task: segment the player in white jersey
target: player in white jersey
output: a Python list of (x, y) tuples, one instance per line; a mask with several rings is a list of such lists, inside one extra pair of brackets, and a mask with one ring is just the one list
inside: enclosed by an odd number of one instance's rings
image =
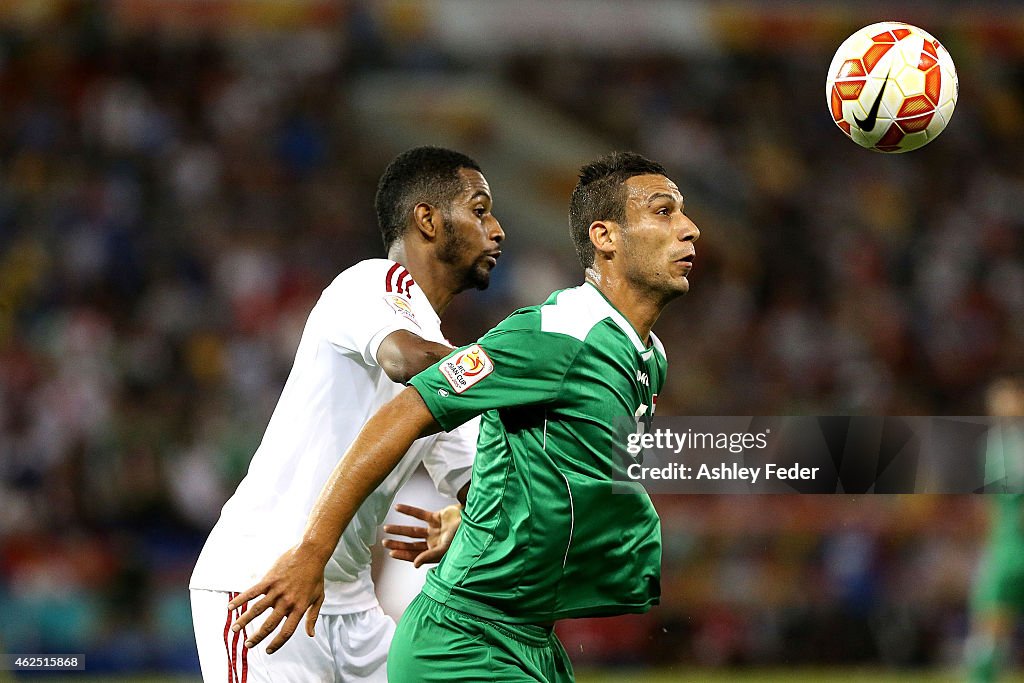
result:
[(363, 261), (344, 271), (327, 287), (309, 315), (288, 380), (245, 478), (227, 503), (198, 560), (190, 584), (195, 631), (204, 681), (386, 681), (385, 659), (395, 624), (379, 608), (370, 576), (370, 548), (399, 488), (422, 462), (441, 493), (464, 500), (476, 444), (476, 425), (416, 441), (401, 463), (360, 508), (356, 518), (333, 551), (324, 573), (325, 597), (311, 638), (296, 638), (270, 658), (262, 647), (248, 650), (242, 646), (246, 635), (227, 631), (235, 616), (226, 606), (231, 599), (262, 576), (281, 553), (300, 541), (307, 517), (326, 480), (364, 423), (384, 404), (397, 395), (412, 376), (449, 353), (438, 316), (460, 290), (486, 287), (505, 235), (491, 211), (492, 196), (486, 180), (474, 160), (451, 150), (427, 147), (406, 151), (389, 164), (379, 183), (375, 204), (389, 258)]

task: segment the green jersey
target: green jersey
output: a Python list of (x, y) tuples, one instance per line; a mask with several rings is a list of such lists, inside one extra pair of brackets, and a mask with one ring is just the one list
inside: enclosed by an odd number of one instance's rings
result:
[(986, 485), (994, 489), (1001, 488), (1015, 493), (1000, 493), (993, 496), (993, 515), (984, 559), (973, 590), (974, 609), (981, 612), (992, 609), (1009, 608), (1024, 611), (1024, 494), (1018, 493), (1024, 489), (1024, 432), (1008, 424), (992, 424), (986, 443)]
[(1013, 492), (995, 496), (995, 511), (990, 537), (990, 547), (993, 555), (1001, 561), (1010, 560), (1024, 567), (1024, 494), (1020, 493), (1024, 490), (1024, 431), (1011, 424), (994, 423), (989, 432), (986, 444), (985, 463), (986, 467), (985, 482), (995, 488), (994, 482), (1001, 483), (1005, 490)]
[(552, 294), (544, 304), (518, 310), (474, 344), (461, 348), (411, 381), (440, 425), (448, 431), (478, 414), (483, 414), (471, 487), (461, 527), (443, 561), (428, 576), (424, 594), (454, 609), (496, 621), (544, 624), (563, 618), (642, 612), (658, 602), (660, 592), (661, 524), (649, 497), (639, 484), (612, 479), (629, 429), (623, 425), (650, 422), (667, 367), (663, 345), (651, 334), (651, 346), (645, 346), (631, 325), (594, 286), (587, 284)]

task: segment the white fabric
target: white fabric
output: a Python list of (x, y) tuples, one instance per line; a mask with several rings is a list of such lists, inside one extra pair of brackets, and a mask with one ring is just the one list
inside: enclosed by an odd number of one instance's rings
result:
[[(429, 565), (417, 568), (410, 562), (390, 557), (386, 552), (380, 557), (375, 559), (375, 563), (379, 560), (376, 582), (377, 594), (384, 613), (398, 621), (411, 602), (420, 592), (425, 582)], [(439, 495), (430, 478), (423, 469), (418, 469), (396, 497), (396, 503), (401, 503), (429, 510), (439, 510), (456, 502), (452, 498)], [(385, 520), (384, 524), (409, 525), (422, 525), (419, 520), (392, 509)], [(395, 535), (396, 540), (413, 540)]]
[[(299, 541), (309, 513), (331, 471), (369, 417), (404, 388), (390, 380), (376, 362), (376, 352), (383, 338), (400, 328), (410, 330), (429, 341), (445, 342), (436, 313), (402, 268), (390, 260), (366, 260), (341, 273), (322, 295), (309, 316), (285, 387), (247, 474), (225, 506), (196, 564), (189, 588), (240, 592), (259, 580), (280, 555)], [(321, 614), (358, 613), (377, 605), (370, 574), (370, 548), (398, 490), (422, 461), (442, 494), (452, 496), (469, 480), (479, 424), (477, 420), (452, 431), (416, 441), (396, 468), (362, 506), (343, 535), (325, 571), (325, 599)]]
[(315, 637), (311, 638), (306, 634), (304, 621), (285, 645), (269, 656), (265, 649), (275, 636), (269, 636), (253, 649), (244, 648), (245, 637), (257, 631), (270, 611), (250, 623), (242, 633), (236, 634), (225, 630), (244, 610), (227, 611), (227, 604), (233, 594), (215, 591), (191, 590), (190, 594), (195, 632), (203, 680), (207, 683), (387, 683), (386, 658), (395, 629), (395, 622), (378, 607), (352, 614), (336, 615), (320, 615), (315, 626)]
[[(649, 351), (632, 326), (626, 319), (604, 296), (592, 283), (586, 281), (583, 285), (561, 291), (553, 304), (547, 304), (541, 307), (541, 331), (570, 335), (580, 340), (585, 340), (591, 329), (598, 323), (606, 319), (611, 319), (629, 338), (638, 352), (645, 354)], [(664, 348), (659, 339), (651, 333), (652, 345), (665, 355)]]

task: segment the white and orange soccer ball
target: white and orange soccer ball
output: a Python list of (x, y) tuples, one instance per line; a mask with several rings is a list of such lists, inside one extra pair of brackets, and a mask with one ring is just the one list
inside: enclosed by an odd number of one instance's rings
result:
[(897, 22), (881, 22), (860, 29), (840, 45), (829, 67), (826, 90), (830, 111), (837, 126), (856, 143), (871, 150), (890, 153), (906, 152), (923, 146), (939, 135), (950, 121), (958, 97), (958, 81), (952, 58), (942, 45), (926, 31), (908, 24)]

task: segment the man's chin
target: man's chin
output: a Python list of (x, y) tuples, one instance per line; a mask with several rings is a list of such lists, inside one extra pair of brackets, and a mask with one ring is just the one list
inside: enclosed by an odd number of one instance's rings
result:
[(688, 293), (690, 287), (688, 279), (685, 276), (680, 279), (671, 281), (666, 289), (671, 296), (680, 296)]
[(473, 288), (479, 290), (485, 290), (489, 287), (490, 281), (490, 269), (485, 266), (479, 266), (468, 273), (466, 280), (466, 289)]

